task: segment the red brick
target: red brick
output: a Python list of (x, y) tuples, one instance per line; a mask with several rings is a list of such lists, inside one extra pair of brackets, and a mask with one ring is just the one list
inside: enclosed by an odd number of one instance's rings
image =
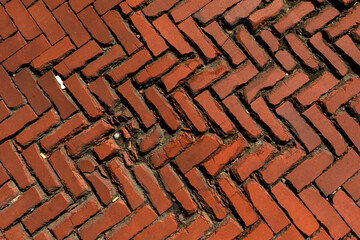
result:
[(270, 189), (274, 195), (279, 204), (286, 210), (290, 217), (293, 221), (296, 227), (308, 236), (309, 236), (319, 228), (319, 225), (314, 217), (311, 213), (297, 197), (293, 194), (291, 190), (287, 188), (284, 184), (280, 182)]
[(331, 146), (334, 150), (336, 155), (339, 156), (343, 154), (346, 150), (346, 146), (344, 140), (340, 134), (336, 129), (329, 119), (325, 118), (327, 117), (322, 113), (320, 109), (317, 105), (314, 105), (308, 109), (303, 113), (319, 131), (320, 131), (324, 138), (328, 140)]
[(220, 128), (220, 134), (226, 137), (227, 136), (231, 134), (235, 131), (235, 128), (231, 121), (228, 119), (220, 105), (218, 104), (208, 91), (206, 91), (197, 96), (195, 99), (202, 107), (205, 111), (210, 119)]
[(197, 11), (210, 2), (210, 0), (187, 0), (178, 5), (170, 12), (172, 17), (175, 21), (175, 22), (179, 22), (186, 19), (191, 15)]
[(141, 49), (143, 50), (137, 52), (133, 55), (126, 61), (116, 68), (110, 72), (108, 74), (115, 83), (118, 83), (124, 78), (128, 75), (135, 72), (146, 63), (151, 60), (151, 57), (148, 51), (144, 49)]
[(324, 72), (321, 76), (316, 79), (306, 86), (306, 87), (299, 91), (299, 93), (295, 95), (295, 99), (303, 106), (306, 106), (312, 104), (312, 103), (320, 98), (320, 96), (326, 93), (338, 83), (338, 80), (332, 75), (328, 72)]
[(22, 224), (17, 224), (5, 232), (4, 235), (7, 239), (29, 239), (30, 237), (26, 232), (21, 225)]
[(264, 72), (259, 74), (254, 80), (249, 82), (243, 89), (243, 94), (247, 102), (251, 102), (262, 89), (273, 86), (274, 85), (283, 78), (285, 77), (285, 72), (283, 72), (276, 64), (275, 66)]
[(5, 169), (0, 164), (0, 185), (2, 185), (9, 180), (9, 177)]
[(345, 54), (347, 56), (358, 66), (360, 66), (360, 51), (353, 41), (350, 36), (346, 35), (345, 35), (335, 42), (335, 45), (342, 50)]
[(7, 12), (14, 22), (19, 30), (26, 40), (31, 40), (41, 34), (40, 30), (20, 0), (14, 0), (5, 5), (5, 8)]
[(178, 225), (175, 219), (175, 215), (173, 213), (169, 213), (163, 220), (159, 220), (154, 223), (148, 227), (134, 238), (134, 240), (149, 239), (163, 239), (171, 234), (176, 231)]
[(38, 70), (42, 70), (55, 62), (59, 61), (61, 59), (69, 53), (74, 50), (76, 49), (67, 37), (57, 43), (32, 61), (32, 67), (33, 67)]
[(104, 177), (100, 175), (99, 171), (96, 171), (89, 174), (87, 173), (86, 172), (85, 176), (92, 186), (95, 192), (99, 199), (104, 205), (108, 205), (115, 198), (117, 194), (116, 190), (109, 180)]
[(44, 196), (44, 194), (36, 187), (32, 187), (26, 191), (19, 196), (12, 204), (5, 208), (1, 210), (0, 211), (0, 227), (1, 229), (5, 229), (7, 227), (17, 219), (19, 218), (29, 210), (35, 206), (40, 203), (40, 202)]
[(235, 237), (239, 235), (243, 230), (239, 223), (235, 222), (237, 221), (230, 217), (224, 221), (214, 232), (214, 233), (209, 236), (208, 239), (214, 240), (219, 239), (217, 240), (230, 239), (235, 239)]
[(19, 90), (15, 88), (11, 79), (4, 68), (0, 65), (0, 71), (1, 83), (0, 94), (2, 98), (6, 104), (8, 108), (14, 108), (20, 106), (24, 101), (24, 100)]
[(239, 134), (234, 140), (230, 142), (227, 146), (223, 146), (211, 159), (203, 164), (204, 168), (206, 169), (207, 173), (213, 176), (215, 175), (226, 166), (229, 162), (235, 158), (246, 148), (248, 144), (244, 138)]
[(50, 10), (53, 10), (64, 2), (66, 0), (43, 0)]
[(67, 88), (77, 100), (77, 101), (84, 109), (87, 114), (92, 118), (96, 118), (100, 116), (101, 116), (104, 111), (104, 110), (98, 102), (90, 95), (89, 91), (85, 88), (84, 84), (81, 83), (79, 78), (77, 75), (73, 75), (67, 79), (64, 83)]
[(12, 36), (6, 39), (2, 42), (0, 44), (0, 62), (4, 61), (5, 60), (15, 53), (17, 51), (26, 45), (26, 41), (23, 38), (20, 33), (17, 33)]
[[(187, 149), (174, 160), (175, 164), (180, 168), (181, 172), (186, 173), (196, 165), (202, 162), (219, 147), (221, 142), (219, 138), (214, 136), (215, 135), (204, 135), (203, 137), (199, 139), (196, 143), (189, 148)], [(196, 155), (196, 159), (194, 159), (194, 155)]]
[(286, 177), (292, 184), (297, 190), (301, 190), (305, 186), (309, 184), (320, 175), (323, 171), (325, 169), (333, 162), (333, 157), (327, 150), (323, 149), (316, 152), (311, 156), (304, 161), (298, 166), (289, 174)]
[(258, 138), (262, 135), (262, 131), (261, 129), (255, 122), (251, 117), (248, 112), (239, 100), (235, 95), (232, 95), (223, 100), (224, 104), (230, 113), (235, 117), (237, 121), (245, 131), (248, 136), (253, 139), (257, 139)]
[(262, 97), (260, 97), (251, 104), (251, 107), (256, 113), (259, 117), (261, 121), (265, 123), (269, 128), (272, 134), (280, 141), (281, 141), (285, 142), (290, 140), (291, 139), (290, 135), (283, 124), (280, 122), (270, 110), (266, 103)]
[(36, 115), (27, 104), (14, 113), (13, 115), (2, 122), (0, 124), (0, 139), (2, 140), (12, 135), (17, 132), (30, 122), (34, 121), (38, 117)]
[(32, 213), (26, 217), (22, 219), (23, 222), (25, 226), (29, 231), (31, 233), (38, 229), (45, 223), (56, 217), (62, 212), (70, 205), (71, 201), (71, 199), (66, 195), (62, 192), (61, 192), (55, 196), (50, 200), (42, 205)]
[(215, 81), (225, 74), (228, 70), (228, 68), (224, 61), (216, 61), (215, 63), (202, 71), (196, 74), (191, 78), (187, 81), (187, 84), (192, 93), (196, 95), (198, 92), (212, 84)]
[(86, 1), (78, 0), (70, 0), (69, 2), (70, 6), (74, 11), (76, 13), (80, 12), (82, 10), (86, 7), (93, 2), (95, 1), (93, 0), (84, 0)]
[(141, 4), (145, 2), (147, 0), (126, 0), (127, 3), (129, 3), (127, 4), (133, 8), (136, 8), (137, 7)]
[(347, 15), (331, 26), (325, 29), (325, 31), (330, 38), (334, 38), (340, 35), (346, 31), (350, 28), (358, 23), (360, 19), (360, 5), (355, 5), (353, 9), (347, 13)]
[(270, 240), (273, 236), (273, 234), (269, 227), (262, 221), (260, 221), (259, 224), (257, 224), (255, 228), (251, 229), (251, 231), (247, 233), (247, 234), (244, 239), (245, 240)]
[(173, 240), (190, 239), (200, 239), (209, 228), (211, 226), (209, 221), (205, 216), (201, 214), (196, 217), (186, 228), (181, 228), (179, 232), (171, 238), (169, 239)]
[(157, 216), (155, 212), (147, 205), (145, 205), (133, 212), (128, 221), (128, 222), (125, 223), (115, 227), (107, 236), (110, 239), (130, 239), (140, 231), (147, 226), (157, 218)]
[(290, 222), (284, 213), (280, 209), (278, 206), (269, 195), (261, 186), (260, 184), (254, 181), (250, 181), (246, 186), (246, 193), (249, 197), (250, 200), (254, 206), (259, 212), (263, 217), (274, 233), (277, 233), (290, 223)]
[[(266, 44), (270, 49), (273, 52), (275, 52), (279, 50), (279, 41), (274, 35), (270, 29), (266, 29), (266, 30), (261, 31), (259, 35), (261, 38)], [(291, 33), (287, 35), (287, 36), (291, 34)], [(275, 67), (277, 67), (276, 64)]]
[(100, 120), (86, 130), (81, 132), (80, 134), (72, 138), (65, 146), (67, 151), (70, 156), (78, 156), (88, 145), (93, 143), (108, 133), (113, 130), (113, 127), (109, 124), (104, 121), (105, 120)]
[(0, 6), (0, 36), (4, 39), (8, 38), (11, 35), (17, 31), (17, 29), (13, 23), (11, 19), (5, 11), (4, 7), (2, 6)]
[[(89, 6), (77, 15), (86, 28), (95, 40), (96, 40), (103, 44), (108, 44), (112, 42), (112, 36), (110, 32), (107, 27), (96, 12), (95, 11), (92, 6)], [(76, 2), (87, 4), (86, 1), (78, 1)], [(70, 6), (72, 2), (70, 0)], [(95, 0), (90, 0), (91, 2)]]
[(290, 102), (285, 102), (285, 103), (278, 108), (277, 108), (276, 112), (282, 117), (286, 119), (294, 129), (296, 133), (305, 146), (308, 151), (311, 151), (321, 144), (321, 140), (317, 134), (314, 131), (305, 121), (299, 114), (294, 107)]
[(315, 16), (307, 21), (304, 27), (304, 30), (310, 34), (312, 34), (323, 27), (324, 26), (333, 19), (339, 14), (339, 12), (336, 8), (332, 7), (328, 7), (320, 11), (320, 13)]
[(102, 72), (100, 71), (115, 61), (118, 61), (124, 57), (124, 53), (120, 46), (119, 45), (115, 45), (115, 46), (110, 48), (106, 53), (85, 67), (82, 71), (82, 72), (87, 78), (91, 78), (97, 76), (97, 75)]
[(134, 110), (139, 116), (142, 122), (146, 128), (150, 128), (155, 122), (156, 121), (153, 115), (148, 108), (142, 99), (132, 85), (130, 81), (131, 80), (129, 80), (117, 88), (122, 97), (126, 99), (130, 104)]
[(191, 186), (195, 189), (197, 193), (205, 203), (204, 207), (214, 215), (216, 219), (220, 220), (225, 218), (227, 214), (227, 212), (220, 198), (216, 194), (208, 185), (205, 178), (199, 170), (195, 168), (194, 168), (189, 171), (189, 172), (185, 174), (185, 176), (188, 180)]
[(112, 8), (119, 4), (122, 1), (120, 0), (96, 0), (93, 5), (94, 5), (96, 11), (101, 15), (102, 15)]
[(1, 122), (9, 116), (10, 116), (10, 112), (5, 103), (3, 102), (5, 101), (0, 101), (0, 122)]
[(298, 70), (294, 72), (290, 75), (290, 76), (273, 88), (271, 92), (269, 93), (267, 97), (270, 103), (274, 105), (278, 104), (284, 99), (288, 97), (303, 85), (307, 83), (310, 80), (307, 74), (304, 73), (303, 70)]
[(333, 165), (325, 172), (317, 178), (316, 183), (320, 189), (325, 195), (329, 195), (344, 183), (348, 179), (355, 173), (360, 169), (360, 158), (354, 150), (351, 150)]
[(162, 57), (156, 61), (146, 66), (144, 70), (140, 71), (135, 77), (135, 80), (137, 84), (141, 85), (146, 83), (151, 80), (151, 79), (156, 78), (160, 75), (161, 75), (168, 71), (175, 64), (177, 59), (174, 55), (170, 54), (167, 54)]
[(232, 170), (234, 174), (240, 181), (244, 181), (252, 172), (257, 170), (262, 167), (267, 159), (271, 156), (277, 151), (275, 147), (266, 142), (251, 149), (252, 150), (235, 162), (235, 165)]
[(255, 28), (257, 27), (266, 21), (267, 19), (272, 18), (278, 15), (279, 13), (284, 7), (285, 6), (283, 0), (274, 0), (268, 5), (264, 8), (260, 9), (256, 11), (252, 14), (248, 18), (252, 26)]
[(34, 239), (35, 240), (51, 240), (55, 239), (48, 230), (42, 230), (42, 231), (38, 233), (33, 237)]
[(360, 224), (358, 220), (358, 217), (360, 213), (360, 209), (345, 193), (341, 190), (335, 194), (333, 198), (333, 205), (334, 207), (339, 213), (359, 238), (360, 235)]
[(105, 104), (111, 109), (112, 109), (116, 106), (115, 105), (119, 98), (118, 97), (111, 89), (109, 85), (106, 83), (104, 78), (102, 77), (99, 78), (89, 84), (88, 85), (89, 90), (95, 95), (96, 95), (101, 102)]
[(247, 82), (252, 78), (258, 73), (258, 71), (254, 65), (249, 61), (247, 61), (242, 65), (237, 70), (233, 72), (225, 78), (217, 82), (213, 87), (214, 90), (221, 99), (223, 99), (226, 97), (235, 90), (238, 86), (242, 85)]
[[(182, 35), (178, 29), (172, 22), (166, 14), (163, 15), (152, 22), (155, 27), (159, 32), (162, 36), (164, 38), (181, 54), (187, 54), (193, 52), (193, 51), (189, 45), (184, 39)], [(150, 5), (148, 7), (152, 5), (150, 3)]]
[(109, 27), (114, 33), (117, 38), (125, 49), (126, 52), (130, 55), (140, 47), (143, 45), (136, 37), (135, 35), (130, 29), (124, 22), (124, 21), (120, 15), (117, 11), (109, 11), (109, 12), (105, 14), (102, 18)]
[(146, 16), (151, 17), (158, 15), (160, 13), (168, 10), (178, 2), (177, 0), (155, 0), (152, 2), (147, 6), (143, 9), (143, 12)]
[(100, 214), (96, 216), (85, 224), (79, 229), (78, 233), (81, 239), (94, 239), (103, 232), (114, 225), (123, 220), (126, 216), (130, 214), (130, 212), (126, 206), (121, 200), (117, 200), (117, 201), (111, 204), (106, 208), (102, 210)]
[(54, 10), (53, 13), (55, 17), (59, 22), (71, 39), (77, 47), (81, 46), (91, 39), (90, 35), (88, 33), (76, 16), (72, 10), (70, 8), (66, 2), (59, 7)]
[(193, 140), (189, 134), (183, 132), (169, 141), (163, 148), (158, 151), (152, 153), (150, 160), (150, 163), (152, 168), (156, 168), (163, 164), (168, 158), (173, 158), (179, 154), (182, 151), (189, 145), (193, 142)]
[(320, 228), (320, 231), (311, 238), (313, 240), (330, 240), (332, 239), (326, 232), (323, 228)]
[(333, 113), (343, 104), (348, 101), (356, 94), (360, 91), (360, 79), (358, 78), (351, 78), (341, 83), (341, 85), (339, 88), (332, 92), (323, 99), (324, 104), (328, 112)]
[(81, 176), (76, 169), (74, 165), (67, 157), (65, 153), (61, 150), (58, 150), (52, 154), (49, 159), (49, 161), (59, 177), (61, 181), (65, 186), (76, 198), (80, 196), (88, 190), (89, 188)]
[[(206, 24), (207, 23), (224, 12), (230, 7), (236, 3), (240, 1), (238, 0), (216, 0), (212, 1), (208, 4), (204, 6), (201, 10), (197, 12), (194, 16), (197, 19), (202, 23)], [(256, 1), (259, 5), (260, 0), (256, 0), (254, 6), (256, 3)], [(247, 6), (247, 8), (251, 8), (253, 6)]]
[(139, 144), (138, 142), (140, 152), (144, 153), (149, 151), (156, 147), (159, 143), (160, 139), (162, 136), (161, 130), (159, 126), (160, 125), (156, 125), (152, 130), (147, 133), (146, 134), (143, 138), (139, 140)]
[(260, 173), (261, 173), (263, 180), (269, 184), (274, 183), (278, 178), (293, 165), (305, 156), (305, 154), (302, 150), (297, 147), (299, 146), (295, 146), (286, 150), (279, 155), (275, 157), (262, 169)]
[(269, 59), (268, 57), (263, 50), (245, 28), (244, 26), (241, 26), (237, 29), (236, 34), (236, 39), (249, 54), (255, 61), (260, 67), (262, 67), (267, 63)]
[(116, 159), (107, 164), (107, 168), (108, 168), (113, 181), (118, 185), (118, 189), (124, 194), (127, 199), (131, 209), (135, 209), (144, 202), (144, 199), (137, 188), (135, 182), (132, 177), (125, 168), (122, 163), (120, 163), (118, 159)]
[(357, 174), (344, 184), (343, 183), (343, 187), (350, 196), (356, 201), (358, 201), (360, 198), (360, 193), (359, 189), (360, 185), (360, 174)]
[(31, 106), (34, 110), (37, 115), (41, 115), (42, 113), (51, 107), (49, 100), (47, 99), (43, 93), (39, 88), (36, 83), (36, 81), (31, 73), (28, 69), (23, 69), (13, 77), (13, 80), (17, 86), (20, 91), (24, 94), (27, 99), (27, 101)]
[(10, 181), (0, 187), (0, 207), (3, 208), (8, 202), (16, 197), (20, 193), (14, 182)]
[(161, 78), (161, 80), (164, 85), (167, 92), (169, 92), (175, 88), (179, 85), (196, 69), (201, 66), (201, 61), (198, 59), (190, 59), (185, 62), (175, 67), (167, 74)]
[(131, 7), (130, 7), (126, 1), (124, 1), (119, 4), (120, 10), (123, 14), (128, 15), (133, 11)]
[(274, 23), (274, 28), (281, 34), (282, 34), (287, 30), (293, 27), (300, 22), (303, 17), (307, 15), (311, 12), (315, 10), (314, 6), (311, 2), (305, 1), (306, 2), (301, 2), (295, 6), (288, 12), (282, 17), (280, 19), (275, 25)]
[(153, 175), (150, 169), (145, 166), (144, 164), (140, 164), (134, 168), (134, 172), (137, 179), (141, 185), (145, 190), (148, 194), (151, 201), (154, 206), (159, 214), (160, 215), (164, 212), (171, 207), (171, 203), (162, 190), (159, 186), (159, 184), (155, 177)]
[(39, 154), (39, 151), (35, 145), (36, 144), (33, 144), (22, 152), (22, 154), (26, 162), (31, 168), (34, 172), (37, 178), (46, 189), (49, 192), (51, 192), (60, 187), (61, 187), (61, 185), (52, 169), (47, 160), (43, 159)]
[(45, 5), (42, 1), (38, 1), (28, 9), (29, 12), (45, 35), (49, 42), (53, 45), (65, 36), (65, 33), (61, 27), (57, 22), (49, 10), (47, 9)]
[[(76, 69), (82, 67), (85, 63), (99, 54), (104, 52), (102, 50), (95, 41), (90, 41), (72, 54), (66, 58), (61, 62), (68, 71), (71, 72)], [(61, 75), (66, 76), (70, 74), (68, 73), (64, 73), (60, 72)], [(55, 68), (58, 72), (57, 66)]]
[(218, 183), (221, 189), (221, 190), (226, 196), (229, 200), (231, 204), (235, 209), (237, 213), (245, 224), (246, 226), (250, 226), (251, 225), (258, 220), (258, 216), (253, 209), (252, 206), (248, 200), (237, 188), (234, 184), (229, 177), (224, 174), (223, 176), (222, 174), (218, 180)]
[(149, 49), (153, 54), (153, 55), (157, 56), (163, 52), (168, 48), (164, 40), (157, 33), (146, 19), (142, 13), (141, 12), (137, 12), (129, 18), (131, 19), (131, 20), (135, 27), (143, 38), (147, 45)]
[(21, 65), (26, 64), (30, 62), (44, 52), (51, 47), (51, 46), (47, 40), (43, 35), (40, 35), (18, 51), (4, 62), (3, 63), (4, 68), (8, 70), (8, 71), (15, 72)]
[(53, 224), (54, 225), (50, 227), (51, 230), (58, 239), (62, 239), (66, 236), (70, 234), (75, 228), (76, 227), (80, 225), (90, 217), (96, 213), (101, 207), (100, 205), (94, 197), (92, 197), (87, 200), (74, 208), (69, 212), (65, 218), (61, 218)]
[(277, 240), (281, 240), (294, 239), (303, 240), (305, 239), (293, 225), (290, 225), (285, 231), (279, 234), (278, 235), (275, 239)]
[(347, 67), (342, 61), (339, 57), (324, 41), (320, 32), (319, 32), (310, 38), (310, 42), (317, 51), (319, 51), (326, 61), (328, 61), (331, 66), (335, 71), (339, 75), (343, 76), (348, 72), (348, 68)]
[(177, 115), (175, 113), (172, 108), (166, 100), (165, 97), (160, 94), (159, 91), (153, 87), (148, 89), (145, 93), (145, 95), (148, 101), (153, 105), (154, 105), (158, 112), (160, 116), (165, 123), (172, 131), (176, 131), (180, 125)]
[(354, 30), (353, 30), (352, 34), (353, 34), (354, 39), (359, 41), (360, 39), (360, 27), (358, 27)]
[(310, 210), (315, 216), (328, 230), (330, 234), (333, 238), (338, 239), (342, 237), (350, 231), (350, 230), (345, 223), (331, 205), (320, 195), (318, 191), (311, 187), (302, 191), (299, 195), (300, 197)]
[(113, 139), (109, 139), (104, 142), (101, 143), (101, 144), (94, 147), (94, 151), (99, 159), (102, 160), (102, 161), (118, 152), (120, 149), (119, 147)]
[(61, 89), (54, 75), (50, 70), (49, 72), (45, 74), (41, 77), (37, 81), (43, 91), (45, 91), (50, 98), (53, 103), (56, 107), (62, 119), (66, 119), (67, 118), (74, 113), (77, 109), (74, 103), (71, 101), (69, 99), (64, 93)]
[[(188, 19), (178, 25), (179, 29), (187, 35), (198, 47), (201, 52), (205, 58), (206, 61), (209, 61), (217, 56), (218, 52), (214, 45), (211, 43), (210, 39), (205, 36), (201, 30), (197, 25), (192, 18), (188, 18)], [(200, 2), (202, 1), (198, 1), (196, 2)], [(195, 2), (194, 0), (191, 1)]]
[(67, 121), (56, 130), (50, 134), (41, 139), (40, 144), (43, 149), (48, 152), (49, 151), (54, 147), (60, 143), (68, 139), (74, 135), (77, 131), (82, 129), (83, 128), (88, 125), (88, 123), (82, 114), (77, 114), (72, 118)]
[(206, 27), (205, 26), (204, 30), (213, 37), (218, 45), (224, 50), (226, 54), (229, 58), (232, 64), (237, 65), (238, 65), (247, 59), (244, 53), (240, 49), (229, 37), (220, 26), (216, 21), (214, 21)]
[(289, 52), (285, 50), (279, 50), (275, 55), (275, 57), (277, 60), (286, 71), (290, 71), (294, 69), (296, 65), (296, 63), (295, 61)]
[(186, 212), (188, 214), (192, 214), (196, 210), (197, 206), (193, 200), (192, 200), (191, 196), (187, 190), (185, 189), (184, 184), (179, 178), (178, 176), (173, 169), (168, 163), (167, 165), (166, 165), (160, 169), (159, 174), (164, 185), (166, 189), (174, 195), (176, 199), (181, 205)]

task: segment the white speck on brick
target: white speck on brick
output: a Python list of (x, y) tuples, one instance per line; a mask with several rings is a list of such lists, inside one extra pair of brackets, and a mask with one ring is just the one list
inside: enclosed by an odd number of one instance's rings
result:
[(60, 87), (62, 90), (66, 88), (65, 85), (64, 85), (62, 80), (60, 76), (56, 75), (55, 77), (57, 81), (60, 86)]

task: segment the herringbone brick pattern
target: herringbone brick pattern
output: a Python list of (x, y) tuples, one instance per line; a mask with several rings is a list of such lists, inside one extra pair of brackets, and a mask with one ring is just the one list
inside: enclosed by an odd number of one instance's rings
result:
[(120, 0), (0, 0), (0, 239), (16, 240), (23, 239), (222, 239), (264, 240), (331, 239), (360, 239), (360, 77), (360, 2), (351, 0)]

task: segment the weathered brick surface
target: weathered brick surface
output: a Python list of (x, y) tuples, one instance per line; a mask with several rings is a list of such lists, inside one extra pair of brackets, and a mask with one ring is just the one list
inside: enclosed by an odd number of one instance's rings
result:
[(0, 239), (75, 239), (234, 239), (253, 240), (280, 239), (360, 239), (359, 209), (360, 199), (360, 26), (360, 3), (356, 0), (152, 0), (0, 0)]

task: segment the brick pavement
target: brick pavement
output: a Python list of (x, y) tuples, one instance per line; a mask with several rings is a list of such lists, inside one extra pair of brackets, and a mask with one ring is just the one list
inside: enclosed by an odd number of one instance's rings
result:
[(16, 240), (23, 239), (238, 239), (248, 240), (347, 239), (360, 239), (360, 93), (360, 2), (352, 0), (128, 0), (0, 0), (0, 239)]

